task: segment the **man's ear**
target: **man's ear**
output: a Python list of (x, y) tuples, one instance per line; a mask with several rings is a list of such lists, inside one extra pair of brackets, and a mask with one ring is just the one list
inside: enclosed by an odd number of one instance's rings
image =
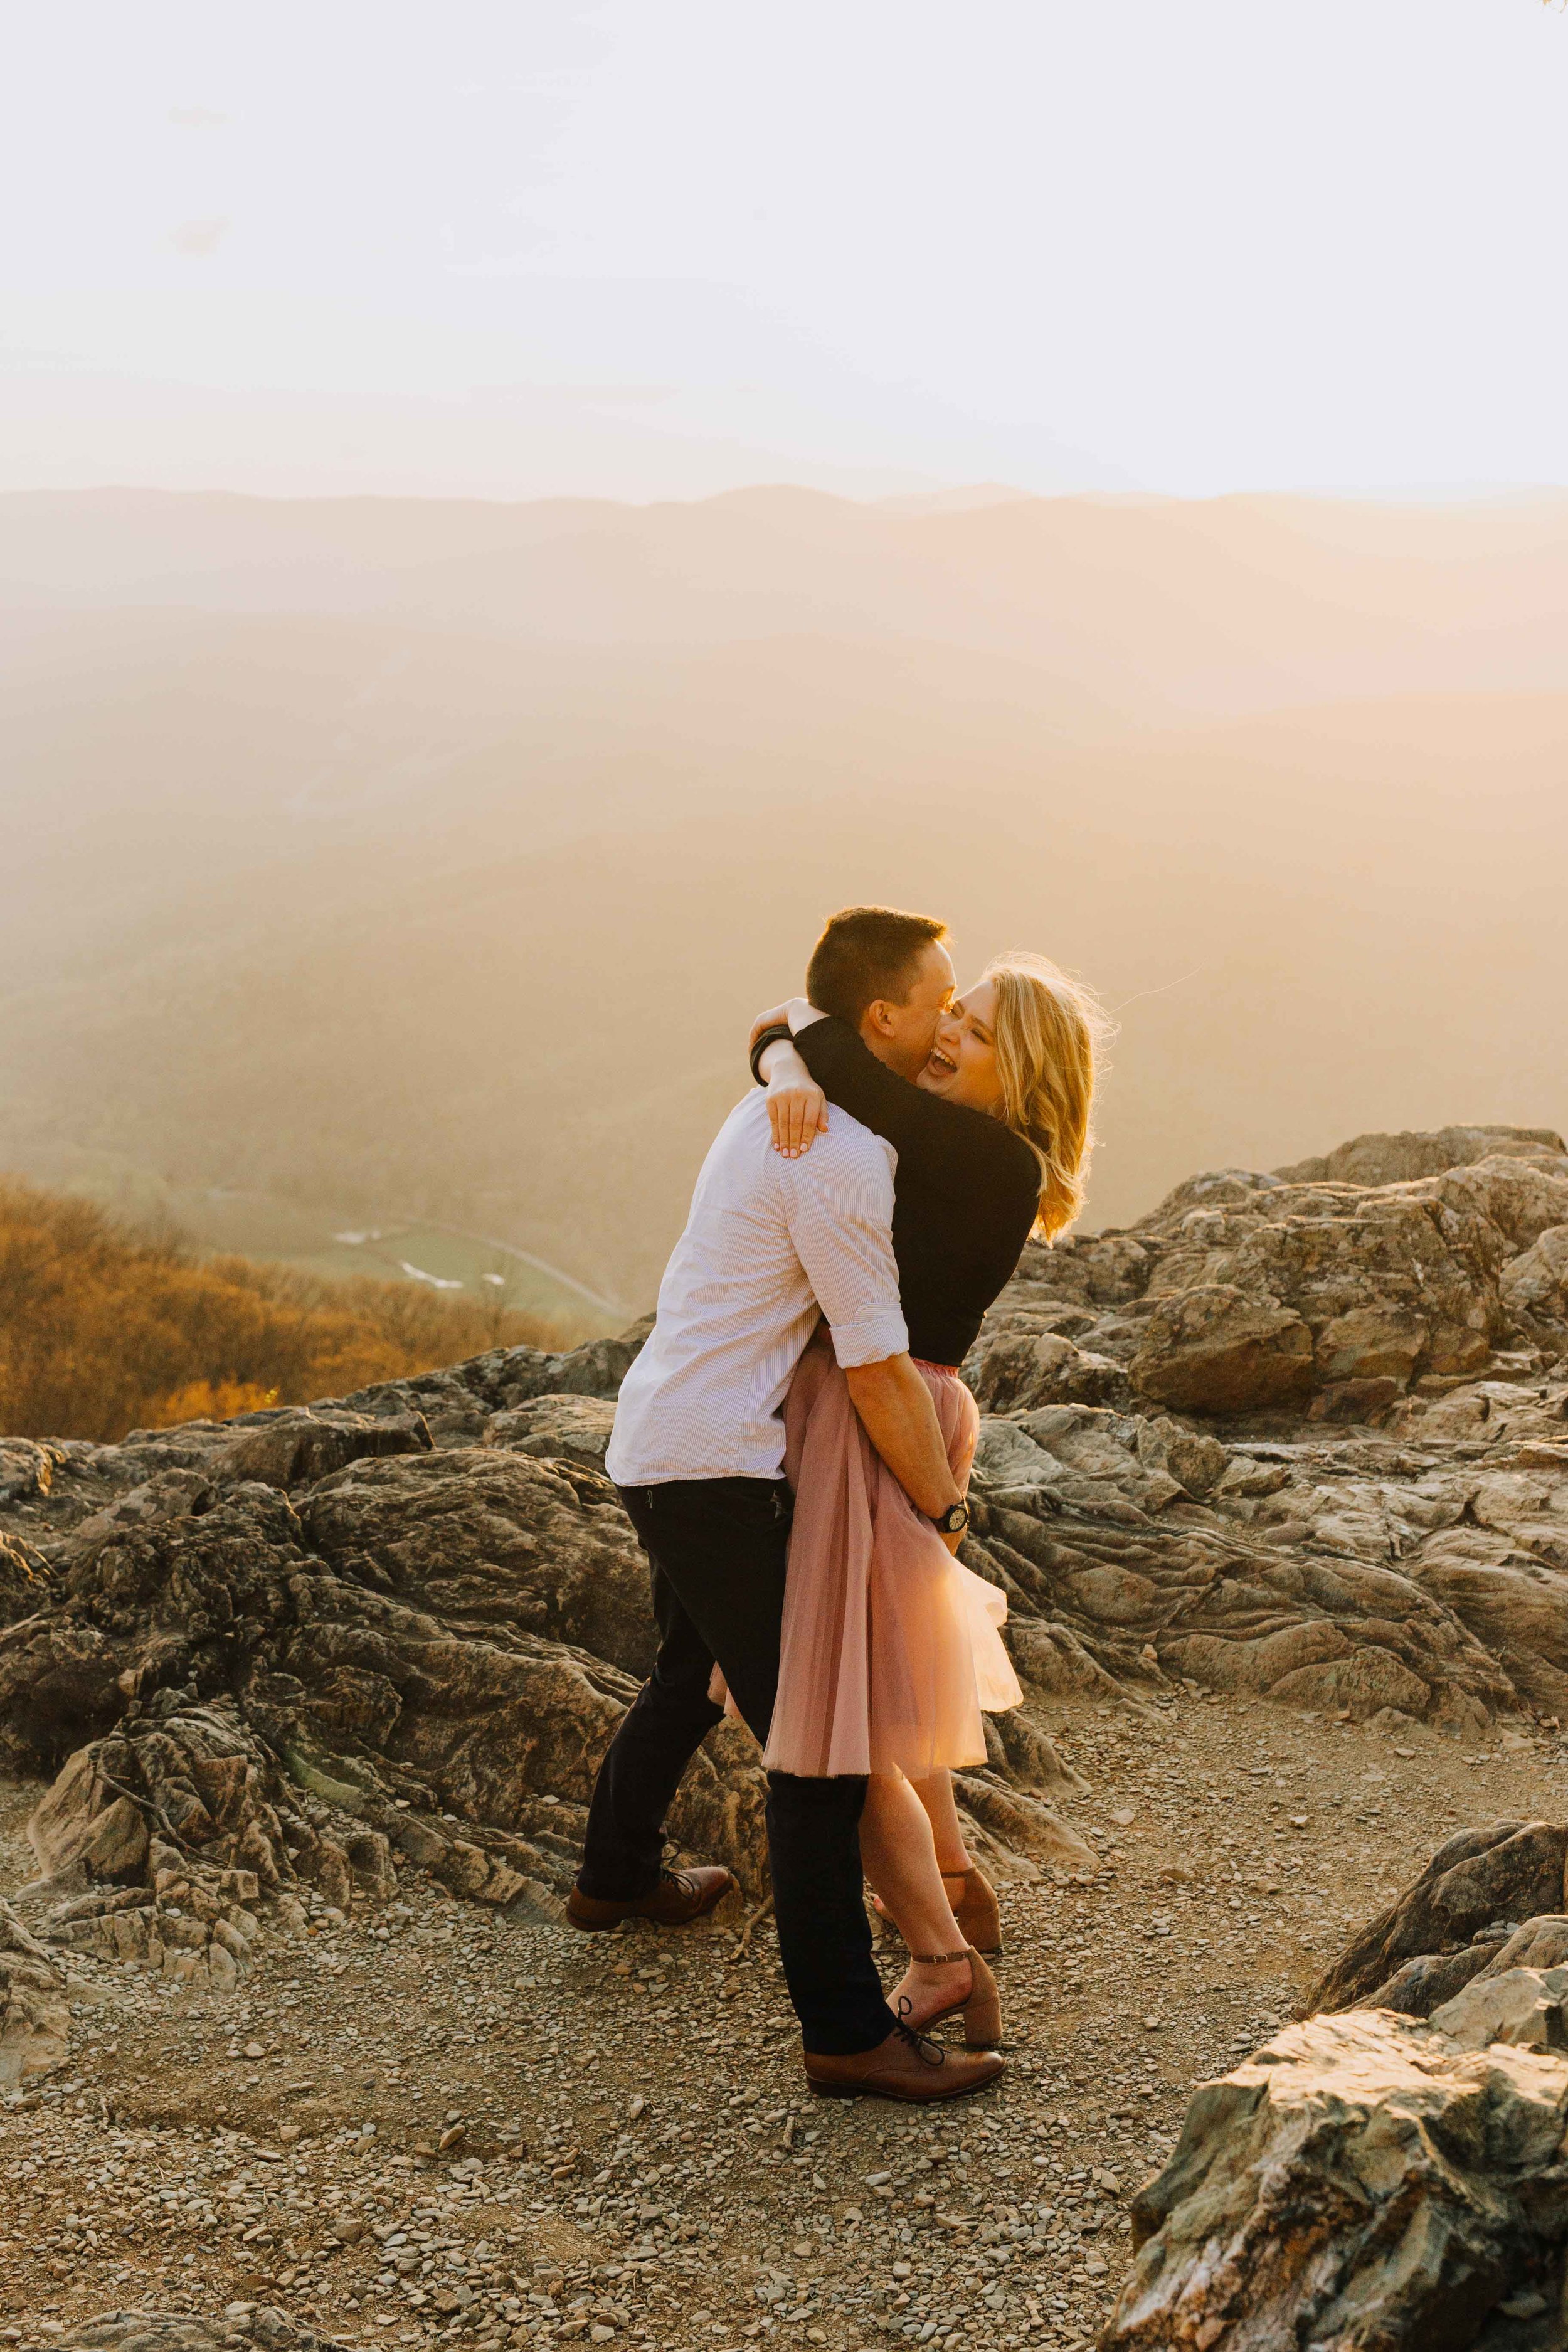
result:
[(873, 1000), (867, 1007), (862, 1018), (862, 1027), (884, 1037), (892, 1034), (895, 1025), (892, 1016), (893, 1009), (886, 1000)]

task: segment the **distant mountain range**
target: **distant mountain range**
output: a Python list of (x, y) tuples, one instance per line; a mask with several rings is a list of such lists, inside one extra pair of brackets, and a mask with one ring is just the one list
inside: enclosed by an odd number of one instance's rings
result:
[(795, 986), (820, 916), (850, 898), (889, 898), (949, 914), (963, 967), (998, 945), (1038, 945), (1086, 972), (1124, 1012), (1091, 1214), (1121, 1222), (1196, 1163), (1287, 1160), (1323, 1133), (1449, 1118), (1563, 1119), (1568, 957), (1559, 907), (1568, 741), (1568, 497), (1456, 509), (1380, 508), (1290, 499), (1035, 500), (988, 485), (972, 494), (864, 506), (792, 489), (755, 489), (687, 506), (390, 500), (274, 501), (113, 490), (0, 498), (0, 836), (6, 842), (6, 919), (0, 932), (0, 1163), (45, 1173), (89, 1161), (367, 1226), (415, 1221), (502, 1239), (629, 1310), (648, 1302), (707, 1136), (744, 1083), (743, 1031), (755, 1006)]

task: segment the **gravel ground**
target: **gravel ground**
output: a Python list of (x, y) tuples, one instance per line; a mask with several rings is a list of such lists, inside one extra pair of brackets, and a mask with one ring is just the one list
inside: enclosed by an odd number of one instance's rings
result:
[[(135, 1969), (82, 1962), (73, 1990), (73, 2047), (67, 2069), (0, 2109), (0, 2343), (37, 2348), (106, 2310), (222, 2313), (261, 2301), (356, 2346), (543, 2347), (568, 2340), (723, 2352), (749, 2341), (851, 2347), (891, 2334), (951, 2347), (1082, 2345), (1108, 2313), (1127, 2258), (1126, 2197), (1163, 2159), (1194, 2083), (1224, 2071), (1295, 2007), (1333, 1951), (1459, 1826), (1508, 1815), (1563, 1819), (1568, 1754), (1552, 1727), (1502, 1731), (1482, 1748), (1184, 1695), (1152, 1709), (1059, 1708), (1054, 1736), (1093, 1791), (1074, 1817), (1108, 1862), (1092, 1884), (1011, 1877), (1003, 1887), (1010, 2071), (994, 2088), (946, 2110), (813, 2100), (805, 2087), (770, 1925), (731, 1906), (686, 1934), (634, 1927), (598, 1939), (482, 1913), (406, 1872), (398, 1905), (297, 1933), (264, 1928), (254, 1969), (232, 2000), (173, 1991)], [(0, 1783), (0, 1890), (31, 1874), (21, 1827), (40, 1790)]]

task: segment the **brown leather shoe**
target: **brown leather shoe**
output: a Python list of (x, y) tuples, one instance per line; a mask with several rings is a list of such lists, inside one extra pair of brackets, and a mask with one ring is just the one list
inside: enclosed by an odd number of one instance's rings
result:
[(736, 1883), (731, 1873), (724, 1867), (710, 1866), (674, 1871), (664, 1869), (657, 1885), (644, 1896), (622, 1903), (589, 1897), (574, 1885), (566, 1904), (566, 1918), (575, 1927), (590, 1933), (612, 1928), (626, 1918), (641, 1918), (664, 1927), (686, 1926), (709, 1914)]
[(805, 2053), (805, 2072), (817, 2095), (844, 2097), (872, 2095), (910, 2103), (937, 2102), (966, 2095), (984, 2088), (1005, 2071), (1005, 2061), (993, 2052), (972, 2052), (944, 2045), (899, 2024), (884, 2042), (868, 2051), (846, 2056)]

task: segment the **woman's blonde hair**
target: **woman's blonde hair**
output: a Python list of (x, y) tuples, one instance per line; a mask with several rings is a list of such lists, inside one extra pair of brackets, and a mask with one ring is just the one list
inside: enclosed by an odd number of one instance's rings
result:
[(1091, 1116), (1097, 1077), (1115, 1027), (1091, 991), (1043, 957), (1013, 950), (995, 958), (982, 976), (996, 987), (995, 1052), (1005, 1123), (1029, 1143), (1041, 1164), (1038, 1234), (1049, 1241), (1066, 1230), (1080, 1213), (1094, 1140)]

